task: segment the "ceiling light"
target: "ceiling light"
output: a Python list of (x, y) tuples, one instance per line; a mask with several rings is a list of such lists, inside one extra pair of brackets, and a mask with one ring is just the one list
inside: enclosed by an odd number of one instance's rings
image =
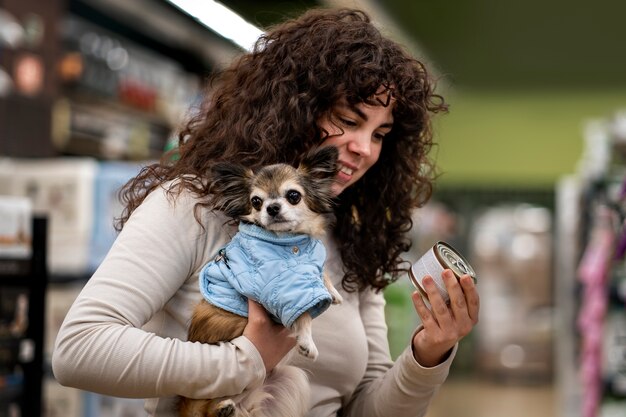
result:
[(225, 6), (213, 0), (166, 0), (196, 19), (201, 23), (225, 38), (231, 40), (245, 50), (251, 51), (253, 46), (256, 41), (264, 32), (260, 29), (246, 21), (240, 16)]

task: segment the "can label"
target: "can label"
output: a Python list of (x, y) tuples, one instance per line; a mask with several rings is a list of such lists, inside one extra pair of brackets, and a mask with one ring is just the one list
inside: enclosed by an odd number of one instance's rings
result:
[(459, 280), (464, 275), (469, 275), (476, 283), (476, 273), (467, 260), (449, 244), (439, 241), (417, 261), (412, 266), (409, 272), (409, 277), (422, 296), (428, 307), (430, 308), (422, 281), (425, 276), (431, 276), (433, 279), (439, 292), (446, 303), (449, 303), (449, 296), (442, 278), (442, 272), (446, 269), (450, 269)]

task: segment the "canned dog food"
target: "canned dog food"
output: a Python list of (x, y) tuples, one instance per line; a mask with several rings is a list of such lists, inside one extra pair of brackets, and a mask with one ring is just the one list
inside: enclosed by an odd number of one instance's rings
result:
[(441, 275), (445, 269), (450, 269), (458, 279), (467, 274), (476, 282), (476, 273), (467, 260), (449, 244), (439, 241), (417, 261), (412, 266), (409, 272), (409, 276), (413, 284), (419, 291), (428, 307), (431, 307), (427, 300), (427, 296), (422, 283), (422, 279), (427, 275), (432, 277), (440, 294), (446, 303), (449, 303), (449, 296)]

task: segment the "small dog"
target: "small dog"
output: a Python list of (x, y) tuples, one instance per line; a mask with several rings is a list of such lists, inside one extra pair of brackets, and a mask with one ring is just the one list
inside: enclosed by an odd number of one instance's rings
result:
[[(231, 340), (241, 335), (247, 323), (247, 299), (251, 298), (261, 303), (271, 315), (290, 329), (296, 338), (297, 349), (300, 354), (315, 360), (318, 352), (311, 335), (311, 321), (331, 304), (341, 304), (342, 298), (323, 271), (326, 250), (318, 239), (325, 233), (332, 210), (332, 197), (331, 187), (336, 173), (338, 152), (335, 147), (323, 147), (305, 154), (297, 168), (284, 164), (277, 164), (263, 167), (256, 173), (238, 164), (217, 163), (213, 168), (211, 191), (215, 199), (215, 208), (240, 221), (239, 232), (200, 273), (200, 286), (204, 299), (195, 307), (189, 328), (188, 340), (209, 343)], [(268, 376), (260, 387), (250, 389), (237, 396), (206, 400), (181, 399), (179, 410), (182, 417), (295, 417), (304, 415), (307, 411), (309, 396), (308, 380), (302, 369), (280, 363)]]

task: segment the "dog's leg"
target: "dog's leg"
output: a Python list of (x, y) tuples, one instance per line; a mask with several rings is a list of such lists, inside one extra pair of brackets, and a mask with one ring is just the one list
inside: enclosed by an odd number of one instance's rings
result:
[[(239, 316), (213, 306), (204, 300), (195, 307), (188, 333), (188, 340), (206, 343), (216, 343), (222, 341), (231, 340), (241, 335), (247, 323), (247, 318)], [(236, 417), (238, 413), (235, 400), (228, 398), (205, 400), (199, 400), (187, 398), (181, 398), (179, 405), (179, 417)]]
[(329, 292), (332, 298), (332, 304), (341, 304), (343, 301), (343, 299), (330, 280), (330, 279), (327, 273), (323, 273), (324, 284), (325, 286)]
[(228, 399), (221, 401), (217, 404), (215, 412), (216, 417), (236, 417), (236, 407), (235, 402), (231, 399)]
[(195, 400), (187, 398), (180, 398), (178, 406), (179, 416), (184, 417), (205, 416), (209, 405), (209, 400)]
[(318, 351), (313, 341), (311, 327), (312, 323), (312, 319), (309, 313), (305, 312), (293, 323), (291, 330), (296, 337), (298, 352), (304, 356), (315, 360), (318, 355)]

